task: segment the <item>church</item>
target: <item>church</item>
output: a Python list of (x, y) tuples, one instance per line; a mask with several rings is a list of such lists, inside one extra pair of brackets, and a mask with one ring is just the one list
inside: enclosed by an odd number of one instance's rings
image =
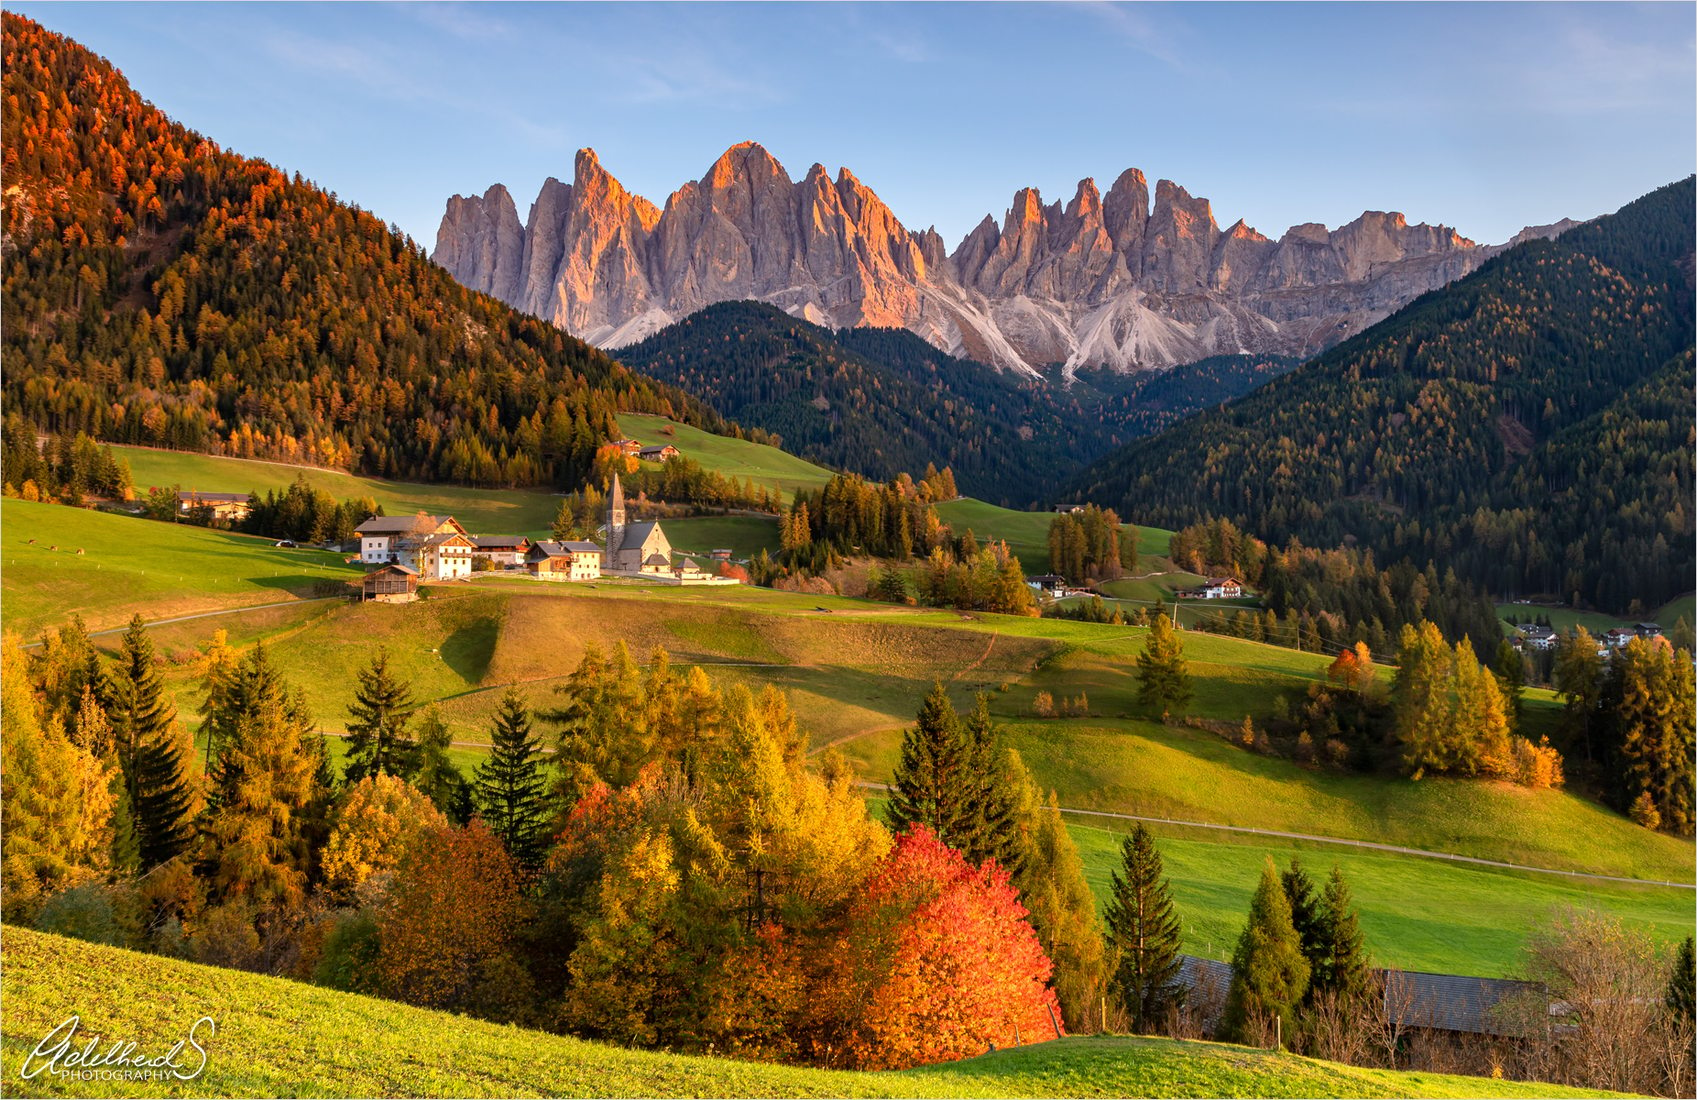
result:
[(672, 549), (659, 521), (627, 524), (624, 499), (619, 475), (615, 472), (608, 502), (606, 529), (606, 549), (603, 566), (606, 571), (671, 575)]

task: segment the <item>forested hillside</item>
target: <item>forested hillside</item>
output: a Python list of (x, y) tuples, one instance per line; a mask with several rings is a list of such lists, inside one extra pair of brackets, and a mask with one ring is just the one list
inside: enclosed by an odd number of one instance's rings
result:
[(1388, 557), (1434, 560), (1502, 596), (1547, 593), (1620, 611), (1654, 606), (1691, 587), (1693, 568), (1691, 369), (1692, 324), (1693, 182), (1689, 177), (1552, 241), (1526, 243), (1255, 393), (1103, 459), (1062, 491), (1115, 506), (1138, 521), (1177, 527), (1209, 515), (1228, 518), (1271, 541), (1334, 545), (1352, 537)]
[(117, 70), (79, 46), (9, 12), (4, 20), (4, 338), (7, 432), (87, 433), (100, 439), (335, 466), (390, 477), (490, 485), (579, 484), (619, 410), (653, 411), (721, 430), (724, 423), (701, 403), (632, 373), (562, 331), (461, 287), (418, 246), (371, 215), (261, 161), (233, 154), (171, 120), (136, 94)]
[(882, 480), (933, 464), (953, 468), (962, 492), (1005, 505), (1027, 505), (1099, 454), (1246, 391), (1295, 365), (1279, 357), (1224, 356), (1159, 374), (1121, 375), (1106, 371), (1084, 372), (1072, 383), (1055, 376), (1042, 384), (949, 355), (903, 329), (851, 328), (833, 332), (758, 302), (727, 302), (709, 307), (616, 354), (623, 363), (708, 401), (738, 422), (777, 434), (790, 452)]

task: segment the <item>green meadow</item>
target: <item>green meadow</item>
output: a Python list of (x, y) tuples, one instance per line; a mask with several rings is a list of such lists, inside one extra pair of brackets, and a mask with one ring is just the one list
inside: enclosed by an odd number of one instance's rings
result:
[(621, 429), (644, 445), (674, 444), (686, 456), (700, 463), (703, 467), (740, 480), (750, 478), (757, 483), (782, 488), (786, 501), (799, 489), (813, 490), (823, 486), (832, 475), (831, 471), (774, 447), (712, 434), (662, 417), (625, 413), (618, 418)]
[[(832, 1071), (626, 1049), (437, 1012), (260, 975), (224, 970), (9, 927), (3, 964), (8, 1008), (0, 1024), (0, 1061), (11, 1096), (105, 1096), (115, 1092), (110, 1082), (78, 1080), (45, 1072), (19, 1081), (29, 1054), (49, 1030), (76, 1013), (83, 1036), (135, 1042), (141, 1054), (165, 1053), (204, 1015), (214, 1020), (203, 1072), (191, 1082), (126, 1084), (125, 1095), (214, 1096), (999, 1097), (1003, 1096), (1398, 1097), (1493, 1097), (1595, 1095), (1538, 1084), (1359, 1068), (1226, 1044), (1109, 1036), (1065, 1038), (903, 1072)], [(191, 1046), (182, 1064), (192, 1069), (201, 1061)]]

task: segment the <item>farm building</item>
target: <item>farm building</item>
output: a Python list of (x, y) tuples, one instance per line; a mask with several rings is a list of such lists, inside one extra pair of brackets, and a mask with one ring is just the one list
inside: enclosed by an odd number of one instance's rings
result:
[(516, 566), (525, 564), (531, 544), (527, 537), (520, 535), (494, 535), (490, 536), (472, 536), (473, 545), (472, 554), (474, 560), (481, 559), (488, 561), (494, 567)]
[(630, 457), (635, 457), (639, 455), (642, 449), (640, 442), (634, 439), (627, 438), (613, 441), (610, 445), (618, 449), (621, 454)]
[(538, 579), (556, 581), (581, 581), (598, 579), (601, 572), (602, 550), (596, 543), (585, 541), (538, 541), (529, 548), (525, 562), (527, 570)]
[(402, 542), (420, 540), (438, 534), (456, 533), (464, 537), (468, 532), (451, 516), (435, 516), (420, 512), (413, 516), (371, 517), (356, 527), (355, 532), (360, 541), (360, 560), (366, 564), (381, 564), (399, 561)]
[(1057, 575), (1036, 575), (1027, 578), (1028, 586), (1039, 592), (1043, 593), (1058, 599), (1066, 597), (1072, 592), (1063, 576)]
[(663, 463), (681, 454), (677, 447), (671, 444), (664, 444), (655, 446), (645, 446), (640, 449), (639, 456), (642, 460)]
[(251, 512), (251, 496), (247, 493), (221, 493), (190, 491), (179, 491), (176, 495), (178, 516), (190, 517), (198, 509), (208, 509), (214, 521), (237, 522), (247, 518)]
[(367, 573), (361, 582), (361, 600), (373, 600), (383, 602), (409, 602), (417, 598), (418, 574), (410, 568), (396, 564), (387, 564)]
[(1242, 584), (1233, 578), (1207, 578), (1203, 584), (1191, 592), (1192, 598), (1209, 599), (1234, 599), (1243, 596)]
[(404, 536), (397, 541), (397, 562), (415, 569), (422, 578), (429, 580), (453, 580), (470, 576), (474, 549), (473, 539), (462, 533), (449, 531), (434, 534), (421, 538)]

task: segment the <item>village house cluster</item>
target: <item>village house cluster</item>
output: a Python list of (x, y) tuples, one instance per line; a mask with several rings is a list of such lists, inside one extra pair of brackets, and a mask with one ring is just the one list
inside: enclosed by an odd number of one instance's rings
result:
[[(1622, 626), (1609, 629), (1598, 637), (1597, 652), (1599, 656), (1607, 657), (1621, 650), (1635, 638), (1660, 638), (1663, 632), (1661, 626), (1652, 622), (1640, 622), (1632, 626)], [(1515, 635), (1511, 642), (1516, 648), (1541, 651), (1554, 649), (1560, 643), (1560, 636), (1553, 628), (1530, 622), (1515, 624)]]
[(735, 579), (707, 574), (688, 556), (677, 559), (660, 521), (629, 523), (621, 481), (616, 472), (608, 499), (603, 543), (585, 540), (532, 540), (522, 535), (471, 535), (454, 517), (420, 514), (402, 517), (374, 516), (356, 527), (360, 562), (369, 568), (361, 586), (362, 598), (393, 603), (413, 599), (420, 583), (462, 580), (484, 571), (521, 571), (538, 580), (565, 582), (595, 581), (603, 577), (633, 577), (660, 584), (736, 584)]

